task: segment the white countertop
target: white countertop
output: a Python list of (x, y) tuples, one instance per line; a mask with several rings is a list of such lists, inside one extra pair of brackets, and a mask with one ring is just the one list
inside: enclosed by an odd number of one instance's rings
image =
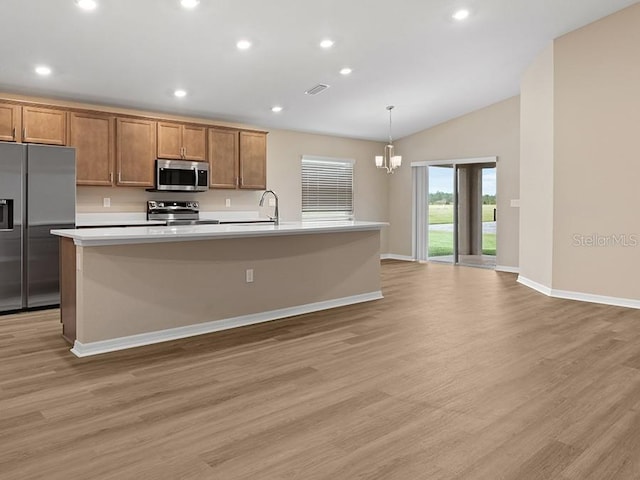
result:
[[(145, 212), (109, 212), (105, 213), (76, 213), (76, 227), (102, 227), (164, 225), (167, 223), (161, 220), (147, 220), (147, 216)], [(198, 217), (203, 220), (219, 220), (222, 222), (251, 222), (268, 221), (267, 217), (260, 217), (258, 211), (202, 211)]]
[(166, 222), (162, 221), (147, 220), (146, 213), (130, 212), (117, 212), (112, 213), (76, 213), (76, 227), (100, 227), (138, 225), (136, 226), (151, 225), (165, 225)]
[(103, 228), (52, 230), (52, 234), (73, 239), (75, 244), (81, 246), (96, 246), (166, 242), (175, 242), (214, 239), (255, 237), (347, 232), (354, 231), (379, 230), (389, 224), (382, 222), (352, 221), (326, 221), (324, 222), (283, 222), (279, 225), (267, 224), (239, 225), (230, 224), (216, 225), (162, 226), (149, 226), (118, 228)]

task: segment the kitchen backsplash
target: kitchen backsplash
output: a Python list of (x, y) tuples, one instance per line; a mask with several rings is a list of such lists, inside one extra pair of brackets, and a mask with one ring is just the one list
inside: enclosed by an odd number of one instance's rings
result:
[[(151, 200), (197, 200), (200, 204), (200, 211), (222, 211), (226, 210), (233, 211), (259, 210), (258, 205), (262, 191), (214, 190), (198, 193), (148, 192), (140, 188), (85, 187), (79, 186), (77, 190), (77, 213), (140, 212), (146, 212), (146, 201)], [(110, 207), (104, 207), (105, 199), (109, 199)], [(226, 199), (230, 200), (230, 207), (226, 206)]]

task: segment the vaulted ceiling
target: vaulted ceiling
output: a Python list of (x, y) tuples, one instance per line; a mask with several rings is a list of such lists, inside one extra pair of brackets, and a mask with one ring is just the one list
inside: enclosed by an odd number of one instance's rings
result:
[[(387, 105), (394, 105), (394, 137), (399, 138), (519, 93), (520, 75), (538, 52), (554, 38), (637, 2), (630, 0), (402, 0), (392, 2), (376, 0), (203, 0), (193, 9), (184, 9), (178, 0), (99, 0), (96, 10), (83, 11), (71, 0), (3, 0), (0, 21), (0, 90), (205, 117), (260, 126), (380, 140), (389, 135)], [(305, 95), (305, 91), (322, 82), (331, 87), (316, 96)], [(470, 13), (465, 21), (455, 21), (451, 14), (466, 8)], [(50, 66), (52, 74), (39, 77), (33, 70), (39, 65)], [(235, 45), (242, 39), (251, 41), (251, 49), (239, 50)], [(334, 45), (326, 50), (318, 46), (323, 39), (333, 39)], [(188, 94), (181, 99), (174, 96), (175, 89), (184, 89)], [(339, 73), (345, 66), (353, 70), (349, 76)], [(280, 113), (270, 111), (275, 105), (283, 107)]]

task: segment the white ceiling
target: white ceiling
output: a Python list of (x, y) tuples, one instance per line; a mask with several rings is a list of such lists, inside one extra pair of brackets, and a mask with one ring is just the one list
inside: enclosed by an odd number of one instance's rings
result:
[[(637, 2), (633, 0), (329, 0), (203, 0), (195, 10), (184, 10), (177, 0), (98, 0), (100, 6), (92, 12), (81, 11), (72, 0), (2, 0), (0, 22), (0, 90), (169, 112), (251, 124), (265, 128), (281, 128), (382, 141), (388, 134), (387, 105), (394, 104), (394, 138), (399, 138), (519, 93), (519, 77), (533, 58), (552, 39)], [(465, 22), (454, 22), (450, 15), (459, 7), (469, 8), (473, 13)], [(319, 96), (307, 96), (303, 92), (321, 82), (332, 86)], [(48, 64), (54, 72), (44, 79), (33, 73), (37, 64)], [(234, 44), (243, 37), (254, 42), (250, 51), (238, 51)], [(326, 52), (317, 45), (325, 36), (335, 40), (335, 46)], [(188, 96), (179, 100), (172, 95), (175, 88), (186, 88)], [(347, 65), (354, 70), (347, 78), (337, 72)], [(285, 108), (277, 115), (269, 109), (277, 103)]]

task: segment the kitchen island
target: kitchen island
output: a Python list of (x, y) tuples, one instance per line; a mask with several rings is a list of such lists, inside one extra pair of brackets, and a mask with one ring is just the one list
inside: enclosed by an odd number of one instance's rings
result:
[(320, 310), (383, 298), (380, 289), (380, 229), (387, 224), (378, 222), (292, 222), (283, 224), (166, 226), (53, 230), (61, 239), (61, 312), (64, 337), (73, 344), (72, 352), (78, 356), (87, 356), (228, 329)]

